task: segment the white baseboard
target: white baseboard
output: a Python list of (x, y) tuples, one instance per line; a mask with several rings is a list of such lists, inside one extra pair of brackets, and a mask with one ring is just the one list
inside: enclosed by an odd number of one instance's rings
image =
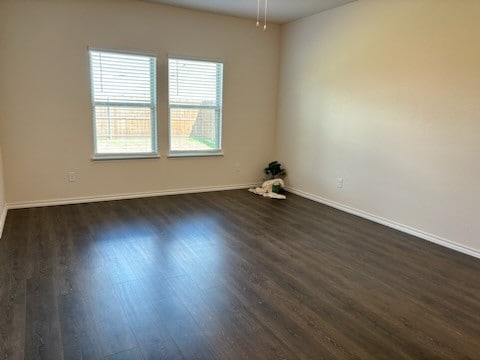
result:
[(252, 184), (242, 184), (219, 186), (174, 189), (158, 191), (133, 193), (118, 194), (101, 196), (67, 198), (43, 200), (42, 201), (24, 202), (8, 203), (6, 208), (13, 209), (40, 207), (62, 205), (97, 202), (118, 200), (153, 197), (171, 195), (220, 191), (240, 189), (245, 189), (251, 187), (258, 186), (257, 182)]
[(301, 190), (289, 187), (286, 187), (287, 191), (300, 196), (326, 205), (337, 209), (372, 221), (400, 231), (417, 237), (437, 244), (457, 251), (480, 259), (480, 251), (430, 233), (425, 232), (414, 228), (364, 211), (350, 207), (346, 205), (324, 198), (320, 196), (305, 192)]
[[(100, 196), (53, 199), (39, 201), (8, 203), (4, 208), (0, 217), (0, 239), (2, 234), (8, 210), (13, 209), (38, 207), (62, 205), (107, 201), (173, 195), (241, 189), (258, 186), (257, 182), (249, 184), (241, 184), (222, 186), (218, 186), (176, 189), (150, 192), (131, 193)], [(287, 191), (300, 196), (326, 205), (389, 227), (457, 251), (480, 259), (480, 251), (457, 243), (453, 241), (396, 222), (361, 210), (350, 207), (322, 197), (295, 188), (287, 187)]]
[(4, 206), (0, 215), (0, 239), (2, 238), (3, 230), (5, 223), (8, 210), (8, 207), (6, 206)]

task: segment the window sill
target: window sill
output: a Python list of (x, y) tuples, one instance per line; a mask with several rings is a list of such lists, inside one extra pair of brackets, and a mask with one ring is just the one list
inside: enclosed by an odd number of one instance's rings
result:
[(96, 155), (92, 156), (91, 160), (94, 161), (118, 160), (124, 160), (143, 159), (156, 159), (160, 158), (160, 154), (121, 154), (117, 155), (113, 154), (110, 154), (106, 155)]
[(224, 156), (223, 152), (221, 151), (207, 152), (202, 152), (198, 151), (200, 152), (171, 152), (168, 154), (168, 158), (178, 158), (197, 157), (213, 157)]

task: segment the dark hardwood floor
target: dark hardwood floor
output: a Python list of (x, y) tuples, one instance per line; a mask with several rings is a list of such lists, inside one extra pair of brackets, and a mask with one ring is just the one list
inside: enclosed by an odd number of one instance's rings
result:
[(9, 211), (0, 248), (0, 359), (339, 359), (480, 359), (480, 261), (368, 221), (292, 195), (285, 201), (277, 201), (256, 196), (246, 191), (228, 191)]

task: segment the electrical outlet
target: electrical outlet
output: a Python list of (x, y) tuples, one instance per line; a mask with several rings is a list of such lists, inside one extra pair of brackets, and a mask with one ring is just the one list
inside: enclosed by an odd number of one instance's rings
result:
[(76, 173), (74, 171), (70, 171), (69, 173), (68, 171), (68, 181), (71, 182), (76, 182)]
[(343, 178), (337, 178), (337, 188), (343, 188), (344, 182)]
[(235, 163), (234, 168), (234, 172), (236, 173), (240, 173), (240, 169), (241, 169), (240, 163), (236, 162), (238, 163)]

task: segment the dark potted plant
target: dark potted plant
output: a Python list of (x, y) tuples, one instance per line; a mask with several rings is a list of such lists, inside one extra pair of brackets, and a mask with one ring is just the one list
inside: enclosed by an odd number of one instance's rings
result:
[[(286, 176), (286, 171), (283, 169), (281, 164), (277, 161), (273, 161), (268, 164), (268, 165), (264, 170), (264, 174), (271, 179), (284, 178), (282, 177)], [(273, 185), (272, 190), (272, 192), (279, 193), (281, 192), (281, 186), (279, 185)]]

